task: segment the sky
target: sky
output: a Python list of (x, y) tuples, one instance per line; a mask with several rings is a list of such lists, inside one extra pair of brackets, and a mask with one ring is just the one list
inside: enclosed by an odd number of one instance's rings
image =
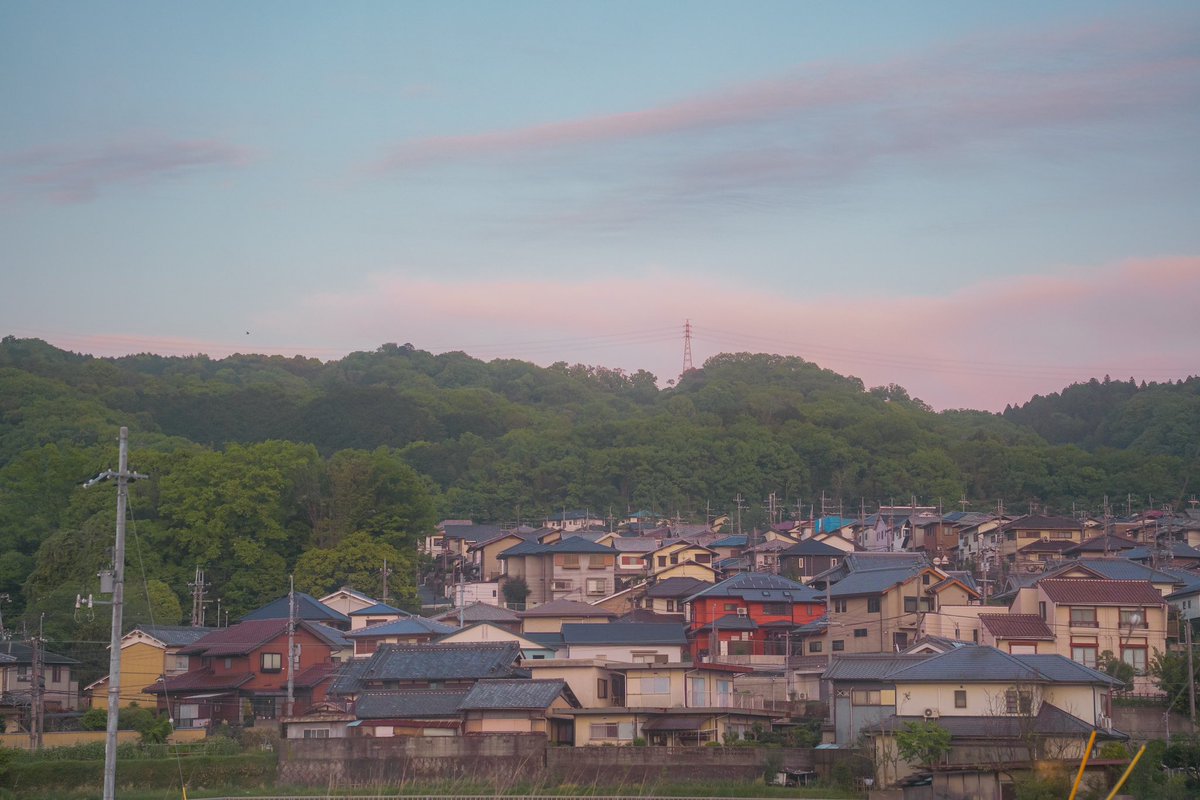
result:
[(935, 408), (1000, 409), (1093, 377), (1163, 381), (1200, 373), (1200, 5), (1193, 2), (664, 2), (210, 2), (206, 3), (6, 1), (0, 8), (0, 332), (97, 355), (274, 353), (332, 359), (394, 341), (429, 351), (650, 370), (665, 387), (683, 369), (685, 325), (690, 324), (693, 364), (723, 351), (797, 355), (873, 386), (897, 383)]

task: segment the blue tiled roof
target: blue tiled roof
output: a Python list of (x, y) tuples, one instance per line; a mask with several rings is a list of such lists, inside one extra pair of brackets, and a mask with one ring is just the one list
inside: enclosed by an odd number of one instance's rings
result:
[(429, 634), (440, 635), (456, 631), (455, 627), (417, 616), (410, 616), (393, 621), (372, 625), (349, 632), (346, 636), (353, 639), (365, 637), (399, 635), (414, 635)]
[(718, 547), (745, 547), (748, 542), (748, 536), (735, 534), (720, 539), (709, 544), (709, 547), (715, 548)]
[(577, 554), (617, 554), (617, 550), (606, 545), (599, 544), (582, 535), (571, 535), (552, 544), (543, 544), (535, 542), (527, 542), (517, 545), (502, 552), (496, 557), (503, 558), (518, 556), (564, 553)]
[[(321, 603), (310, 595), (300, 592), (295, 592), (295, 618), (317, 622), (332, 622), (348, 624), (349, 620), (347, 616)], [(289, 615), (289, 598), (285, 596), (269, 603), (243, 616), (241, 621), (248, 621), (274, 619), (287, 619)]]
[(978, 682), (1007, 681), (1038, 681), (1042, 676), (1034, 667), (1019, 660), (1015, 657), (990, 647), (973, 646), (957, 648), (931, 657), (919, 663), (893, 670), (887, 677), (896, 682), (938, 682), (950, 680)]
[(351, 612), (349, 616), (394, 615), (407, 615), (409, 613), (382, 602), (380, 602), (371, 606)]
[(909, 579), (920, 571), (921, 567), (903, 567), (888, 569), (857, 570), (849, 573), (845, 577), (833, 584), (829, 592), (831, 597), (836, 598), (875, 594), (879, 594), (897, 584)]
[(567, 645), (641, 644), (683, 645), (687, 643), (683, 625), (672, 623), (632, 623), (611, 622), (604, 624), (582, 623), (567, 623), (562, 626), (563, 641)]

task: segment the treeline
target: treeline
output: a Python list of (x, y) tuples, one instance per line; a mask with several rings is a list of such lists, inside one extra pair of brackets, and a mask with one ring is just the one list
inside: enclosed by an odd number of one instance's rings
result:
[[(1179, 502), (1196, 464), (1197, 382), (1144, 388), (1111, 399), (1109, 412), (1085, 415), (1065, 406), (1062, 414), (1107, 427), (1099, 439), (1096, 426), (1051, 440), (1021, 413), (1047, 417), (1079, 387), (1001, 415), (971, 411), (934, 412), (897, 385), (873, 388), (800, 359), (747, 353), (716, 356), (669, 388), (659, 389), (654, 375), (559, 363), (546, 368), (514, 360), (479, 361), (459, 352), (437, 356), (394, 343), (333, 361), (248, 355), (220, 359), (143, 355), (105, 360), (68, 353), (40, 341), (7, 338), (0, 342), (0, 591), (12, 599), (0, 608), (10, 629), (14, 618), (61, 620), (63, 635), (97, 639), (73, 613), (74, 595), (96, 590), (95, 572), (107, 563), (115, 507), (111, 488), (79, 489), (85, 479), (115, 464), (117, 427), (131, 428), (131, 466), (153, 478), (134, 485), (131, 496), (130, 579), (145, 576), (141, 614), (176, 623), (190, 608), (187, 585), (199, 565), (232, 617), (284, 592), (289, 571), (302, 589), (318, 592), (345, 582), (378, 592), (380, 562), (388, 556), (393, 596), (412, 598), (415, 542), (441, 517), (533, 523), (566, 506), (617, 515), (641, 507), (693, 521), (733, 510), (735, 496), (746, 498), (745, 525), (763, 523), (762, 501), (773, 491), (784, 507), (820, 510), (821, 494), (850, 513), (895, 501), (989, 508), (1002, 498), (1009, 511), (1098, 511), (1105, 495)], [(1131, 425), (1153, 418), (1155, 437), (1114, 427), (1121, 418)], [(1136, 402), (1148, 410), (1117, 412), (1114, 406)]]

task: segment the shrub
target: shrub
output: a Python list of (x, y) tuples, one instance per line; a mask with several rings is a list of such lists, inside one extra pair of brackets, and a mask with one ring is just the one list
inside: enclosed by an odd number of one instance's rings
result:
[(636, 737), (631, 742), (632, 746), (637, 747), (647, 747), (647, 740), (642, 737)]
[(88, 731), (92, 731), (105, 730), (107, 725), (107, 713), (104, 709), (98, 708), (92, 708), (85, 712), (80, 718), (79, 722), (81, 730)]

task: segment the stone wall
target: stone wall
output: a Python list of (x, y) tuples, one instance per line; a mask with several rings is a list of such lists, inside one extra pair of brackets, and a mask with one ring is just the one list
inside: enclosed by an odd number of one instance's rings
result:
[(762, 776), (768, 763), (783, 769), (828, 771), (829, 764), (814, 762), (814, 751), (806, 749), (731, 747), (552, 747), (542, 735), (487, 735), (456, 737), (415, 737), (282, 740), (281, 744), (278, 783), (284, 785), (334, 787), (396, 785), (414, 781), (451, 780), (486, 783), (499, 789), (516, 783), (593, 785), (634, 787), (659, 781), (724, 780), (753, 782)]

